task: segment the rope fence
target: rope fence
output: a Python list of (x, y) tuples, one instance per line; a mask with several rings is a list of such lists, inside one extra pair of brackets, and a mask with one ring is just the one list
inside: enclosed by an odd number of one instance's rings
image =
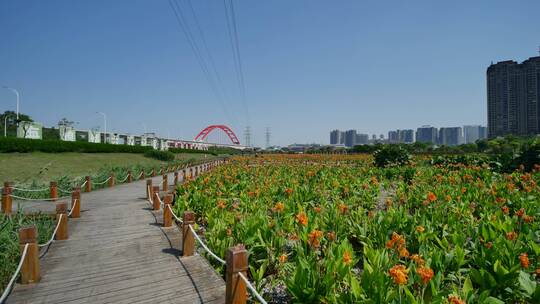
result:
[(242, 272), (238, 272), (238, 274), (243, 281), (245, 282), (246, 286), (252, 293), (257, 299), (260, 303), (264, 304), (268, 304), (267, 303), (257, 291), (247, 278), (246, 278)]
[(70, 196), (66, 196), (57, 198), (27, 198), (18, 196), (11, 194), (9, 196), (16, 199), (20, 200), (33, 201), (53, 201), (66, 199), (71, 197)]
[(21, 270), (21, 268), (26, 257), (28, 250), (29, 245), (27, 242), (24, 247), (21, 257), (21, 258), (15, 272), (11, 278), (2, 295), (0, 298), (0, 303), (4, 303), (10, 293), (14, 283), (19, 274)]
[(38, 244), (38, 247), (44, 247), (49, 245), (53, 242), (59, 227), (60, 227), (62, 216), (63, 218), (64, 214), (60, 214), (60, 215), (57, 221), (57, 224), (54, 230), (50, 239), (46, 243), (42, 244)]
[(108, 182), (112, 177), (113, 176), (109, 176), (105, 181), (101, 182), (97, 183), (99, 182), (93, 182), (93, 185), (102, 185)]
[(217, 256), (215, 253), (210, 250), (207, 246), (200, 238), (193, 228), (192, 225), (188, 225), (189, 228), (191, 232), (195, 238), (199, 243), (205, 250), (206, 252), (216, 260), (222, 264), (225, 265), (226, 263), (226, 261)]

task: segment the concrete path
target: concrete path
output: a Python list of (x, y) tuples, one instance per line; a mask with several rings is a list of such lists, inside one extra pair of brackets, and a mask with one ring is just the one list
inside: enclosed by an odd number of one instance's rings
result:
[[(145, 180), (132, 183), (119, 185), (112, 188), (82, 193), (81, 218), (69, 220), (69, 240), (54, 242), (40, 261), (42, 279), (38, 284), (17, 285), (8, 299), (7, 303), (224, 303), (225, 293), (225, 283), (203, 257), (197, 255), (190, 257), (180, 257), (181, 239), (180, 229), (174, 225), (170, 228), (161, 227), (162, 211), (154, 212), (145, 197)], [(162, 177), (155, 177), (154, 185), (161, 182)], [(172, 173), (168, 180), (173, 181)]]

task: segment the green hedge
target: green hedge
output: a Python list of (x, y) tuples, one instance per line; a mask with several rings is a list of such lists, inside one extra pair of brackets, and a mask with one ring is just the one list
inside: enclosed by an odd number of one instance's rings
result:
[(211, 152), (213, 151), (200, 150), (194, 149), (176, 148), (169, 148), (168, 152), (169, 151), (176, 154), (181, 153), (200, 154), (210, 154), (217, 155)]
[(82, 142), (71, 142), (55, 140), (38, 140), (15, 138), (0, 138), (0, 152), (6, 153), (9, 152), (17, 152), (24, 153), (37, 151), (50, 153), (69, 152), (94, 153), (144, 153), (154, 148), (145, 146), (113, 145), (109, 144)]
[(151, 150), (144, 152), (144, 156), (147, 157), (163, 161), (173, 161), (175, 158), (175, 154), (171, 152), (167, 151)]

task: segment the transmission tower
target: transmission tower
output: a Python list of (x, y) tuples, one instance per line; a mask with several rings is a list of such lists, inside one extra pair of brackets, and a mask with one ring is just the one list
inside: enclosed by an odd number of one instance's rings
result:
[(244, 133), (244, 137), (245, 141), (244, 143), (247, 147), (251, 147), (251, 131), (250, 126), (246, 126)]
[(266, 145), (267, 150), (270, 146), (270, 142), (271, 132), (269, 127), (267, 127), (266, 130), (265, 134), (266, 144)]

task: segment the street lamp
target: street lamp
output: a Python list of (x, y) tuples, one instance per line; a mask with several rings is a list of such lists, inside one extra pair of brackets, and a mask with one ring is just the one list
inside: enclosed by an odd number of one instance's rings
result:
[(13, 92), (16, 96), (16, 104), (17, 102), (16, 108), (17, 122), (18, 124), (19, 118), (19, 98), (20, 100), (19, 92), (15, 89), (7, 86), (3, 86), (3, 88), (7, 89)]
[(95, 112), (98, 114), (102, 115), (104, 119), (104, 143), (107, 143), (107, 127), (106, 114), (102, 112)]
[(9, 118), (9, 115), (5, 115), (4, 124), (4, 137), (7, 137), (7, 118)]

